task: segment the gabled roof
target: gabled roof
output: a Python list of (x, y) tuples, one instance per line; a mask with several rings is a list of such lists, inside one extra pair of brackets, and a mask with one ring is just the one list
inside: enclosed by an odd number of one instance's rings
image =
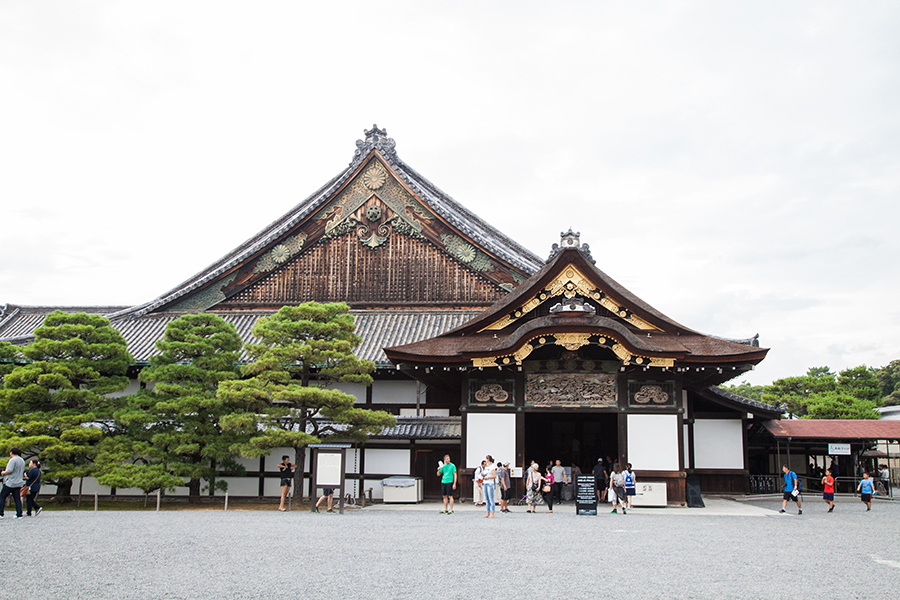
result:
[[(291, 258), (304, 251), (305, 237), (298, 236), (290, 238), (297, 228), (330, 202), (354, 179), (363, 175), (362, 168), (372, 166), (371, 160), (375, 158), (400, 180), (407, 191), (463, 237), (447, 241), (447, 250), (465, 244), (466, 239), (478, 246), (471, 251), (485, 253), (526, 276), (540, 268), (541, 259), (476, 216), (410, 167), (397, 156), (394, 140), (387, 137), (387, 131), (374, 126), (366, 132), (365, 140), (358, 140), (354, 157), (349, 166), (309, 197), (224, 257), (154, 300), (113, 314), (110, 318), (136, 317), (173, 307), (190, 310), (211, 308), (227, 298), (222, 290), (228, 288), (228, 297), (238, 292), (229, 276), (250, 262), (255, 262), (276, 247), (286, 247), (287, 256)], [(202, 293), (204, 298), (193, 305), (185, 305), (184, 300)]]
[(740, 373), (725, 373), (723, 366), (756, 364), (764, 358), (768, 350), (757, 346), (754, 338), (747, 344), (701, 334), (678, 323), (647, 304), (594, 266), (589, 252), (571, 231), (562, 238), (573, 245), (554, 248), (554, 253), (546, 265), (504, 298), (464, 325), (428, 340), (385, 349), (387, 356), (396, 363), (438, 363), (490, 367), (521, 363), (533, 350), (546, 345), (558, 345), (573, 350), (589, 344), (611, 349), (625, 365), (690, 368), (697, 371), (691, 379), (707, 381), (705, 386), (726, 381)]

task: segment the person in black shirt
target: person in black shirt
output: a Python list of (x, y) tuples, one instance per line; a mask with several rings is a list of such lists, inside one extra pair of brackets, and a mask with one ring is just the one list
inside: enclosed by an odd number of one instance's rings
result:
[(290, 491), (293, 477), (293, 470), (296, 466), (289, 462), (289, 457), (286, 455), (282, 457), (282, 462), (278, 465), (281, 472), (281, 495), (279, 511), (286, 512), (285, 502)]
[(594, 480), (594, 488), (599, 502), (604, 502), (607, 493), (608, 485), (608, 477), (602, 456), (598, 461), (593, 470)]
[(41, 488), (41, 477), (40, 464), (37, 459), (31, 459), (28, 465), (29, 468), (26, 474), (26, 480), (22, 490), (27, 489), (26, 504), (26, 515), (31, 517), (32, 513), (36, 516), (43, 510), (37, 503), (36, 498)]

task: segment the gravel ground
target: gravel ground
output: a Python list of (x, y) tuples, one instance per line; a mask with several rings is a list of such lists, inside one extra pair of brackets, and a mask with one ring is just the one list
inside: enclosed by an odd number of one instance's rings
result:
[[(37, 517), (15, 520), (9, 511), (0, 526), (7, 550), (2, 597), (93, 598), (294, 598), (340, 600), (347, 598), (501, 598), (513, 595), (531, 598), (894, 598), (900, 585), (900, 503), (877, 502), (868, 514), (860, 502), (845, 499), (828, 515), (823, 501), (807, 501), (803, 517), (776, 514), (780, 501), (754, 501), (753, 516), (712, 515), (700, 509), (639, 510), (625, 515), (576, 516), (570, 503), (551, 514), (525, 514), (523, 508), (488, 521), (470, 507), (447, 517), (428, 510), (348, 510), (345, 515), (243, 511), (215, 512), (45, 512)], [(20, 577), (11, 577), (13, 560), (18, 562)]]

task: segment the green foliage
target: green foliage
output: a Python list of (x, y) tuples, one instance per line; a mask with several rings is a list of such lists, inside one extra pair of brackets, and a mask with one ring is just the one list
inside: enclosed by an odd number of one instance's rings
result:
[(8, 342), (0, 342), (0, 385), (2, 385), (5, 376), (14, 370), (17, 362), (22, 362), (23, 359), (18, 347)]
[(875, 372), (877, 378), (879, 382), (885, 407), (886, 406), (900, 405), (900, 360), (895, 360)]
[(727, 385), (722, 386), (722, 388), (735, 394), (748, 398), (762, 402), (763, 400), (763, 395), (769, 387), (767, 386), (755, 386), (746, 381), (742, 381), (737, 384)]
[(803, 418), (826, 419), (877, 419), (879, 414), (873, 409), (880, 405), (880, 391), (876, 371), (863, 365), (846, 369), (837, 374), (833, 373), (828, 367), (811, 367), (804, 376), (783, 378), (775, 381), (769, 386), (763, 386), (762, 401), (774, 405), (784, 405), (787, 411)]
[(161, 488), (184, 486), (187, 478), (192, 499), (199, 499), (202, 480), (220, 490), (227, 490), (227, 482), (215, 480), (217, 469), (239, 473), (230, 448), (248, 437), (239, 431), (223, 429), (219, 421), (227, 415), (240, 414), (244, 405), (217, 397), (216, 390), (220, 382), (236, 379), (241, 339), (232, 326), (215, 314), (184, 315), (168, 324), (163, 338), (155, 344), (161, 353), (151, 358), (151, 365), (141, 372), (140, 380), (154, 385), (152, 391), (144, 390), (130, 398), (113, 414), (118, 434), (103, 441), (98, 459), (98, 481), (103, 485), (140, 488), (146, 492)]
[[(245, 379), (221, 382), (218, 397), (233, 404), (243, 404), (247, 413), (223, 416), (222, 427), (250, 435), (249, 439), (235, 448), (244, 456), (261, 456), (278, 447), (293, 447), (296, 452), (296, 464), (303, 464), (305, 446), (337, 433), (342, 438), (363, 441), (370, 435), (396, 423), (394, 417), (386, 412), (354, 408), (354, 397), (326, 386), (331, 382), (349, 382), (370, 386), (375, 364), (357, 359), (351, 350), (362, 341), (354, 332), (355, 324), (348, 306), (342, 303), (321, 304), (311, 302), (296, 306), (285, 306), (274, 315), (259, 320), (252, 333), (260, 342), (245, 346), (254, 361), (241, 368)], [(295, 494), (300, 494), (302, 473), (297, 468)], [(337, 425), (322, 426), (321, 418)]]
[(106, 432), (106, 420), (111, 414), (115, 401), (109, 395), (125, 388), (128, 383), (127, 370), (131, 360), (124, 339), (103, 317), (81, 313), (69, 314), (57, 311), (47, 316), (42, 326), (35, 331), (35, 341), (20, 351), (32, 363), (15, 366), (4, 378), (0, 396), (0, 444), (5, 447), (16, 445), (22, 448), (25, 458), (40, 455), (45, 471), (44, 480), (58, 485), (57, 498), (67, 500), (73, 479), (92, 474), (97, 444)]

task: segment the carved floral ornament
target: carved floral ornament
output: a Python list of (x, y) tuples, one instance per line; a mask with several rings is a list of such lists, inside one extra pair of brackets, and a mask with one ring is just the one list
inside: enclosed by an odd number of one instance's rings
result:
[(253, 273), (268, 272), (285, 263), (292, 257), (301, 251), (306, 241), (307, 236), (304, 232), (300, 234), (289, 238), (277, 245), (259, 259), (254, 267)]
[(612, 313), (642, 330), (660, 330), (658, 328), (645, 321), (609, 298), (603, 291), (598, 288), (576, 267), (569, 265), (540, 292), (511, 313), (485, 327), (481, 331), (503, 329), (548, 300), (561, 295), (568, 299), (580, 296), (593, 300)]
[(634, 402), (638, 404), (666, 404), (670, 402), (670, 395), (658, 385), (642, 385), (638, 392), (633, 395)]
[(480, 403), (494, 402), (497, 403), (506, 403), (509, 399), (509, 393), (505, 390), (501, 384), (487, 383), (481, 386), (474, 394), (475, 400)]
[(473, 367), (495, 367), (507, 365), (518, 365), (537, 348), (550, 344), (558, 345), (570, 351), (574, 351), (586, 345), (595, 345), (608, 348), (626, 365), (633, 364), (649, 367), (674, 367), (674, 358), (663, 358), (634, 355), (629, 351), (617, 340), (610, 336), (586, 333), (561, 333), (532, 337), (518, 350), (512, 354), (495, 357), (472, 358)]
[(395, 177), (389, 175), (388, 169), (374, 158), (327, 206), (315, 219), (326, 221), (325, 238), (338, 237), (355, 229), (360, 243), (373, 250), (383, 245), (394, 232), (422, 240), (422, 220), (429, 221), (435, 218)]

